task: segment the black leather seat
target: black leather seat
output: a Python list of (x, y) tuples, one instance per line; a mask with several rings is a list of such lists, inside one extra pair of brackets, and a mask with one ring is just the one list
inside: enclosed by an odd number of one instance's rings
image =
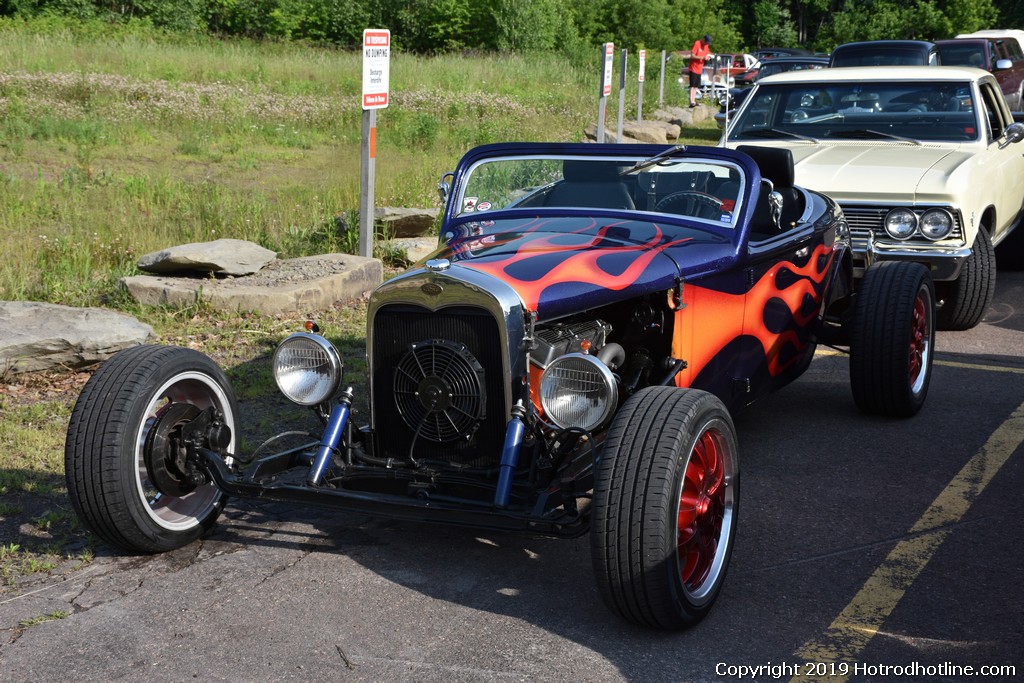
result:
[(546, 206), (559, 206), (593, 208), (634, 209), (635, 205), (630, 192), (620, 173), (628, 167), (614, 162), (606, 161), (564, 160), (563, 165), (564, 181), (553, 187), (549, 193), (545, 202)]
[(770, 191), (766, 184), (762, 187), (758, 195), (751, 229), (755, 237), (770, 237), (793, 226), (803, 213), (804, 207), (803, 196), (795, 186), (795, 170), (791, 150), (784, 148), (765, 147), (750, 145), (739, 145), (736, 150), (749, 155), (759, 167), (762, 177), (772, 182), (774, 191), (779, 192), (783, 199), (783, 209), (781, 217), (781, 228), (776, 226), (772, 220), (768, 197)]

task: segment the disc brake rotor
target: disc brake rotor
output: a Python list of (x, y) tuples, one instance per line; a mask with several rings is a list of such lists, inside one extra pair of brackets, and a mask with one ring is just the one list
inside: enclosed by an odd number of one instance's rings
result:
[(172, 403), (161, 412), (147, 435), (144, 450), (144, 458), (149, 477), (156, 489), (165, 495), (179, 497), (186, 495), (195, 489), (196, 485), (189, 480), (186, 473), (185, 452), (181, 442), (181, 426), (196, 418), (201, 412), (196, 406), (186, 403)]

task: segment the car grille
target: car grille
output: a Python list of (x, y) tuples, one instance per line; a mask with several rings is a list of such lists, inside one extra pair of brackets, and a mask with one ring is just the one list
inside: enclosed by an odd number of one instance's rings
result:
[[(887, 238), (883, 223), (886, 214), (895, 207), (870, 207), (841, 205), (844, 214), (850, 229), (851, 238), (859, 247), (863, 249), (870, 232), (874, 232), (876, 239)], [(954, 227), (947, 239), (964, 239), (958, 211), (950, 209), (954, 222)], [(926, 210), (937, 207), (912, 208), (919, 219)], [(917, 241), (923, 241), (922, 237)]]
[(373, 348), (374, 423), (378, 447), (385, 456), (403, 460), (411, 454), (416, 460), (432, 460), (477, 467), (497, 465), (500, 460), (505, 427), (505, 377), (498, 324), (492, 315), (483, 309), (465, 306), (444, 308), (436, 312), (409, 304), (395, 304), (381, 307), (374, 317)]

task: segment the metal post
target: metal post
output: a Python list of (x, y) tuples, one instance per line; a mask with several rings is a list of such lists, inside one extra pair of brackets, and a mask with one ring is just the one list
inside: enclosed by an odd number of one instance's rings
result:
[(374, 199), (376, 143), (376, 109), (363, 110), (362, 123), (362, 129), (360, 211), (360, 238), (359, 255), (368, 258), (373, 257), (374, 247), (374, 226), (375, 222)]
[(623, 123), (624, 107), (627, 55), (627, 49), (622, 49), (621, 54), (620, 79), (619, 100), (617, 123), (617, 135), (616, 142), (621, 144), (623, 135)]
[(659, 84), (659, 107), (664, 106), (664, 94), (665, 72), (667, 61), (666, 51), (662, 49), (661, 56), (660, 81)]
[(607, 98), (611, 91), (611, 82), (612, 72), (614, 43), (606, 43), (601, 46), (602, 74), (600, 82), (597, 130), (597, 135), (596, 139), (597, 143), (604, 143), (605, 139), (605, 126)]

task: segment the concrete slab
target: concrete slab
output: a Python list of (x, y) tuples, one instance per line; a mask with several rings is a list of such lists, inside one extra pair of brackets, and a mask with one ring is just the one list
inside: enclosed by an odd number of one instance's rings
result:
[(136, 301), (148, 305), (186, 306), (201, 300), (220, 311), (253, 311), (269, 314), (323, 310), (337, 302), (359, 298), (382, 282), (383, 268), (380, 260), (345, 254), (325, 254), (313, 256), (275, 261), (253, 275), (233, 278), (183, 277), (144, 275), (122, 278), (120, 284)]

